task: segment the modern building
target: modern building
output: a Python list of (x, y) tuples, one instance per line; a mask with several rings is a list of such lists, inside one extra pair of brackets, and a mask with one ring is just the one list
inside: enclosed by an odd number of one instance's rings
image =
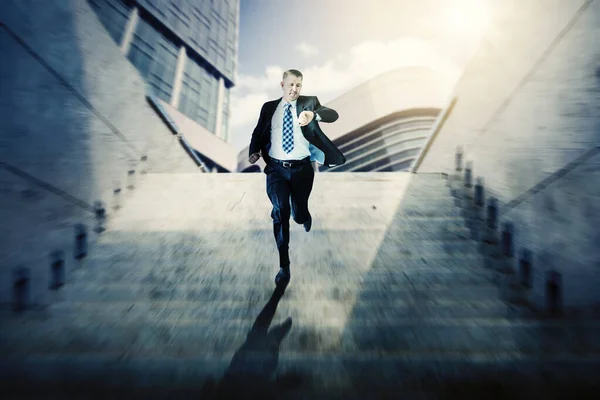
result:
[[(148, 95), (158, 100), (170, 114), (176, 111), (180, 126), (187, 126), (183, 133), (206, 163), (211, 165), (212, 169), (224, 172), (235, 170), (235, 149), (227, 144), (230, 90), (233, 86), (237, 63), (239, 24), (239, 0), (88, 0), (110, 35), (120, 47), (122, 52), (138, 70), (146, 82)], [(215, 143), (214, 139), (208, 136), (214, 136), (224, 143), (217, 146), (219, 154), (215, 155), (215, 147), (206, 142)]]
[[(344, 154), (347, 160), (344, 165), (332, 167), (325, 165), (319, 166), (319, 172), (408, 171), (432, 132), (438, 116), (447, 105), (455, 79), (433, 70), (422, 67), (405, 67), (381, 74), (325, 104), (338, 111), (339, 119), (333, 124), (321, 124), (323, 131)], [(259, 172), (265, 167), (261, 160), (256, 165), (248, 165), (248, 147), (238, 153), (238, 171), (247, 172)]]

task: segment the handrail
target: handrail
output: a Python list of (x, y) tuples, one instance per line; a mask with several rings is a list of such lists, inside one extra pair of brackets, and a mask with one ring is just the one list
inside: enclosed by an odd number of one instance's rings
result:
[(433, 129), (432, 133), (426, 141), (419, 154), (415, 159), (414, 163), (410, 170), (411, 173), (416, 173), (421, 164), (431, 147), (431, 146), (444, 125), (453, 109), (457, 103), (458, 97), (453, 97), (449, 103), (447, 107), (445, 107), (442, 113), (432, 129)]
[(554, 182), (566, 175), (578, 166), (582, 164), (589, 159), (598, 154), (600, 154), (600, 146), (590, 149), (563, 167), (559, 169), (530, 188), (501, 207), (499, 214), (503, 214), (511, 210), (524, 201), (530, 196), (539, 192), (547, 187)]
[(36, 185), (41, 187), (54, 194), (63, 198), (80, 208), (95, 214), (96, 211), (94, 207), (86, 202), (53, 185), (46, 182), (18, 168), (3, 161), (0, 161), (0, 167), (3, 168), (9, 172), (33, 183)]
[(149, 103), (173, 134), (176, 135), (181, 145), (203, 172), (208, 172), (209, 170), (203, 161), (193, 149), (176, 123), (160, 103), (158, 99), (149, 93), (146, 97)]

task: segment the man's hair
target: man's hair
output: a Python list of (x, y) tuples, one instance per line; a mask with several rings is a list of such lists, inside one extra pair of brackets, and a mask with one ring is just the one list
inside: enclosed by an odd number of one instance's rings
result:
[(289, 69), (283, 73), (283, 78), (281, 79), (285, 80), (288, 75), (289, 74), (290, 74), (303, 79), (303, 76), (301, 72), (295, 69)]

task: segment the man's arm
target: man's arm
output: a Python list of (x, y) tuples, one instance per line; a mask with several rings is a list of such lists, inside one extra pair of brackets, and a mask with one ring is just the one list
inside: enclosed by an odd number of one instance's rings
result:
[(263, 126), (262, 122), (263, 120), (266, 103), (264, 103), (261, 109), (259, 118), (256, 126), (252, 134), (251, 142), (249, 148), (249, 156), (259, 153), (260, 149), (260, 140), (259, 142), (262, 126)]
[[(317, 97), (315, 95), (315, 101), (316, 101), (314, 109), (315, 116), (314, 117), (317, 121), (331, 123), (336, 121), (339, 117), (338, 113), (334, 110), (325, 106), (321, 105)], [(317, 117), (318, 114), (318, 119)]]

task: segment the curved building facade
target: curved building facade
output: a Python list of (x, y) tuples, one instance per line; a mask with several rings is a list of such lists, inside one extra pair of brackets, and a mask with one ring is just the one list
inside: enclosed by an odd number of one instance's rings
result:
[[(425, 67), (405, 67), (384, 73), (358, 86), (326, 104), (338, 112), (339, 118), (334, 124), (322, 124), (324, 132), (346, 156), (347, 161), (344, 165), (332, 167), (320, 164), (318, 171), (327, 172), (408, 171), (434, 129), (434, 125), (439, 115), (446, 106), (456, 79)], [(264, 168), (264, 163), (261, 158), (256, 165), (252, 166), (248, 163), (248, 147), (238, 154), (238, 172), (258, 172)]]
[(401, 111), (382, 118), (341, 137), (334, 142), (347, 158), (347, 162), (343, 165), (330, 168), (326, 165), (320, 166), (320, 171), (340, 172), (345, 171), (361, 172), (370, 171), (404, 171), (409, 169), (428, 137), (441, 108), (425, 108)]

